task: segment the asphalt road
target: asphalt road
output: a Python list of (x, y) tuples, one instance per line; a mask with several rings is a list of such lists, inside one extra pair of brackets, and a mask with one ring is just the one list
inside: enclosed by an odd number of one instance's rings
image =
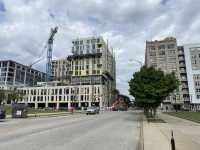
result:
[(129, 111), (127, 112), (104, 112), (98, 115), (91, 115), (87, 116), (82, 114), (70, 116), (54, 117), (48, 118), (26, 119), (7, 120), (3, 122), (0, 122), (0, 150), (137, 150), (138, 148), (140, 129), (140, 125), (139, 121), (140, 116), (137, 112)]

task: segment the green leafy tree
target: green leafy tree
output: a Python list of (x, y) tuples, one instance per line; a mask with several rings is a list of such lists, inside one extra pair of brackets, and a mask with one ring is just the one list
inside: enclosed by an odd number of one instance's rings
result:
[(179, 83), (174, 73), (164, 73), (164, 72), (160, 70), (158, 70), (154, 69), (156, 68), (143, 66), (140, 70), (139, 72), (134, 73), (132, 78), (129, 83), (129, 91), (131, 95), (135, 97), (135, 104), (140, 107), (144, 107), (144, 111), (147, 116), (155, 117), (157, 108), (169, 94), (178, 88)]
[(24, 95), (22, 91), (15, 89), (8, 92), (8, 101), (13, 103), (17, 103), (20, 99), (21, 101)]
[(4, 103), (10, 104), (11, 103), (17, 103), (20, 99), (21, 101), (24, 95), (22, 91), (15, 89), (10, 90), (6, 90), (0, 89), (0, 105)]

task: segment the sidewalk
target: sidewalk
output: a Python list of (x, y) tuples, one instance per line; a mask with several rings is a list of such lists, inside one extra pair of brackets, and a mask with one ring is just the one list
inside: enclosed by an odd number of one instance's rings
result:
[(176, 145), (176, 149), (179, 150), (200, 150), (200, 124), (194, 123), (190, 121), (178, 118), (163, 114), (159, 114), (159, 118), (163, 119), (167, 123), (149, 123), (146, 121), (143, 122), (144, 142), (144, 150), (171, 150), (170, 139), (171, 141), (171, 132), (173, 129), (174, 135), (174, 137)]

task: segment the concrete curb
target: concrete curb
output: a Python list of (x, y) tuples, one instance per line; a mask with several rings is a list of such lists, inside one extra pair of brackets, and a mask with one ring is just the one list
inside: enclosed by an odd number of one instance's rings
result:
[(144, 115), (141, 116), (140, 125), (140, 134), (139, 145), (138, 150), (144, 150), (144, 138), (143, 127)]

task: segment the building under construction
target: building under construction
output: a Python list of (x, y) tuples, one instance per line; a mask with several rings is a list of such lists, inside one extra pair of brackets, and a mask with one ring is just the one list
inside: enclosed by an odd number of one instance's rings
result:
[(37, 85), (37, 82), (44, 82), (45, 80), (46, 74), (42, 72), (25, 65), (19, 63), (12, 60), (1, 60), (0, 63), (0, 88), (3, 89), (8, 90), (12, 90), (13, 88), (22, 87), (32, 87)]
[(56, 60), (52, 61), (52, 72), (54, 83), (57, 82), (57, 86), (52, 86), (49, 84), (48, 86), (36, 87), (21, 88), (25, 94), (24, 99), (19, 103), (26, 103), (35, 108), (42, 107), (56, 107), (57, 109), (65, 107), (69, 108), (73, 106), (74, 107), (87, 107), (93, 105), (103, 107), (107, 106), (111, 106), (112, 102), (114, 98), (114, 92), (113, 92), (116, 88), (116, 66), (115, 58), (112, 51), (112, 47), (110, 49), (108, 43), (105, 42), (101, 36), (97, 37), (83, 38), (76, 39), (72, 41), (72, 54), (61, 60)]

